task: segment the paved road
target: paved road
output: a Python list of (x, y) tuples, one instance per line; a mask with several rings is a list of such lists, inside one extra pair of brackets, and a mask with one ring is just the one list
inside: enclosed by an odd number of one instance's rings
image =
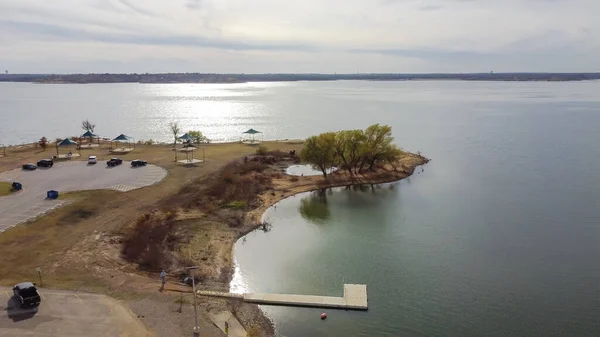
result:
[(46, 191), (51, 190), (63, 192), (100, 189), (112, 189), (124, 192), (150, 185), (160, 181), (166, 177), (167, 171), (152, 164), (144, 167), (132, 168), (129, 162), (124, 161), (122, 165), (108, 168), (103, 161), (91, 166), (82, 161), (58, 162), (51, 169), (41, 168), (34, 171), (26, 171), (19, 169), (0, 173), (0, 181), (17, 181), (23, 183), (23, 191), (4, 197), (0, 197), (0, 232), (18, 224), (34, 218), (63, 205), (66, 201), (60, 200), (46, 200)]
[(112, 298), (102, 295), (50, 290), (39, 290), (43, 300), (37, 309), (20, 309), (12, 295), (12, 290), (0, 287), (0, 308), (2, 309), (0, 319), (0, 336), (7, 337), (27, 336), (52, 337), (56, 336), (67, 337), (79, 337), (83, 336), (96, 337), (105, 336), (126, 337), (151, 336), (146, 328), (131, 311)]

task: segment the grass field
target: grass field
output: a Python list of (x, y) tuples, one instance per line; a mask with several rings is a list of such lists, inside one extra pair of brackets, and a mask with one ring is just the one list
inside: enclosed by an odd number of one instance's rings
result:
[(0, 197), (10, 195), (12, 192), (12, 187), (11, 183), (5, 182), (0, 182)]
[[(0, 253), (3, 257), (0, 264), (1, 284), (8, 285), (37, 277), (35, 269), (40, 266), (44, 272), (44, 283), (55, 288), (80, 289), (109, 292), (116, 287), (125, 288), (130, 285), (148, 283), (148, 276), (155, 277), (150, 271), (139, 271), (135, 265), (125, 262), (120, 255), (120, 242), (123, 232), (133, 224), (139, 216), (164, 205), (163, 200), (178, 193), (183, 186), (214, 172), (233, 160), (254, 154), (257, 147), (236, 143), (208, 144), (203, 146), (206, 161), (196, 166), (184, 166), (175, 162), (176, 151), (172, 150), (172, 145), (137, 145), (134, 151), (126, 155), (118, 156), (125, 160), (142, 159), (169, 170), (167, 178), (158, 184), (125, 193), (113, 191), (76, 192), (61, 195), (61, 199), (71, 199), (71, 203), (48, 215), (26, 224), (20, 224), (0, 235)], [(194, 239), (199, 244), (213, 240), (231, 240), (236, 234), (225, 224), (197, 217), (192, 210), (181, 216), (195, 219), (187, 227), (195, 232)], [(44, 151), (33, 147), (7, 148), (7, 156), (0, 158), (0, 171), (18, 168), (24, 163), (36, 161), (56, 153), (50, 150)], [(106, 148), (82, 150), (80, 159), (84, 160), (90, 155), (98, 156), (99, 164), (113, 156)], [(264, 142), (269, 149), (299, 150), (303, 145), (273, 142)], [(206, 250), (202, 257), (230, 254), (215, 246), (214, 251)], [(177, 153), (178, 159), (185, 159), (185, 154)]]

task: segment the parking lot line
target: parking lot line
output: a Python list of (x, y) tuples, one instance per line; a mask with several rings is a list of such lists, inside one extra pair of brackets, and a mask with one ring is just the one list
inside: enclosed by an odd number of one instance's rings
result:
[(5, 291), (5, 293), (10, 300), (11, 296), (8, 292), (9, 291)]

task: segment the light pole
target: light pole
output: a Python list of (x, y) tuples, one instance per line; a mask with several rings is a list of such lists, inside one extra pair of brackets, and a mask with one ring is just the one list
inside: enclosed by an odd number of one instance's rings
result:
[[(192, 277), (193, 289), (193, 298), (195, 321), (195, 325), (193, 331), (193, 335), (194, 337), (198, 337), (199, 335), (198, 319), (197, 314), (196, 298), (195, 283), (195, 278), (193, 275), (189, 275)], [(193, 266), (189, 267), (185, 267), (184, 269), (188, 270), (188, 271), (197, 269), (200, 267), (198, 266)]]

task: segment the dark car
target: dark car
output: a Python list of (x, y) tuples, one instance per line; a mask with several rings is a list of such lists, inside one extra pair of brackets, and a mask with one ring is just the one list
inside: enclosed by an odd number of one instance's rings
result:
[(131, 165), (132, 167), (145, 166), (147, 165), (147, 162), (142, 160), (136, 159), (131, 162)]
[(43, 159), (39, 161), (38, 160), (37, 165), (39, 167), (52, 167), (53, 165), (53, 160), (51, 159)]
[(37, 168), (37, 166), (36, 165), (32, 163), (27, 163), (29, 164), (24, 164), (22, 167), (23, 170), (36, 170)]
[(112, 167), (114, 166), (121, 165), (122, 163), (122, 159), (118, 158), (111, 158), (107, 163), (107, 165)]
[(22, 308), (36, 306), (40, 304), (41, 300), (40, 296), (34, 284), (30, 282), (23, 282), (18, 284), (13, 287), (13, 291), (14, 297), (19, 303)]

